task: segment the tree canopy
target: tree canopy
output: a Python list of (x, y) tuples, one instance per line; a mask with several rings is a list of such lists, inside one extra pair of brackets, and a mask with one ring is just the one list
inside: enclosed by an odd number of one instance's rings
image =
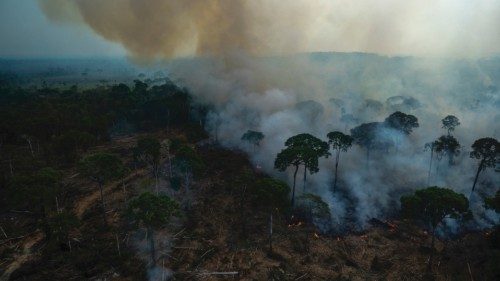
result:
[(418, 128), (419, 126), (418, 120), (415, 116), (403, 113), (399, 111), (397, 111), (385, 119), (384, 123), (387, 127), (392, 128), (401, 132), (407, 135), (408, 135), (412, 132), (414, 128)]
[(446, 129), (449, 135), (450, 133), (454, 131), (456, 127), (460, 125), (459, 119), (455, 116), (451, 115), (449, 115), (442, 119), (442, 128)]

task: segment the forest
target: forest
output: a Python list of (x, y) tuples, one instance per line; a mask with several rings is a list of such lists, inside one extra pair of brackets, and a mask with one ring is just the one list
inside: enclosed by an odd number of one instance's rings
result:
[[(352, 226), (336, 227), (332, 219), (335, 208), (311, 187), (308, 180), (322, 169), (321, 161), (331, 161), (333, 181), (328, 183), (332, 194), (349, 197), (348, 186), (342, 176), (343, 160), (353, 148), (363, 150), (364, 158), (357, 158), (357, 169), (377, 171), (377, 159), (382, 154), (397, 154), (406, 149), (406, 141), (419, 127), (419, 117), (396, 110), (382, 121), (362, 123), (353, 115), (343, 111), (339, 130), (325, 131), (322, 136), (305, 133), (288, 136), (277, 154), (270, 156), (276, 174), (268, 174), (250, 159), (267, 139), (265, 133), (250, 128), (237, 137), (245, 149), (225, 148), (219, 139), (218, 123), (211, 127), (218, 110), (216, 105), (201, 102), (186, 89), (167, 79), (165, 83), (151, 86), (142, 81), (80, 89), (76, 86), (58, 88), (45, 85), (38, 87), (21, 87), (3, 80), (0, 89), (0, 181), (0, 280), (93, 280), (97, 278), (115, 280), (179, 280), (231, 278), (250, 280), (384, 280), (496, 280), (500, 275), (500, 227), (477, 228), (469, 200), (480, 201), (487, 212), (500, 212), (500, 190), (492, 197), (478, 191), (483, 173), (498, 170), (499, 142), (491, 137), (477, 136), (467, 154), (477, 169), (468, 171), (473, 179), (466, 195), (444, 186), (432, 186), (433, 176), (439, 176), (439, 165), (453, 167), (463, 147), (454, 133), (462, 121), (454, 115), (444, 116), (436, 130), (443, 130), (443, 135), (424, 145), (428, 159), (428, 174), (421, 181), (428, 184), (393, 199), (398, 202), (393, 211), (379, 216), (375, 214), (361, 228), (354, 218), (350, 219)], [(450, 220), (457, 226), (453, 234), (443, 230)], [(397, 138), (387, 138), (386, 130), (397, 132)], [(275, 176), (284, 173), (291, 176), (292, 182)], [(416, 100), (404, 99), (412, 107)]]

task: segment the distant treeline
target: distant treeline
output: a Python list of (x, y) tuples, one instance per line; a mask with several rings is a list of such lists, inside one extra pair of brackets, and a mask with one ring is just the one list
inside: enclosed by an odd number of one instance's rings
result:
[(121, 83), (110, 87), (101, 87), (80, 91), (77, 86), (64, 90), (51, 88), (29, 89), (0, 84), (0, 155), (2, 176), (0, 187), (4, 187), (9, 177), (21, 171), (34, 171), (43, 166), (58, 166), (71, 164), (78, 159), (81, 154), (91, 147), (110, 140), (112, 136), (140, 131), (149, 131), (160, 129), (188, 128), (194, 137), (202, 138), (205, 133), (203, 129), (205, 117), (208, 110), (207, 106), (196, 105), (188, 91), (169, 81), (162, 85), (149, 87), (146, 83), (136, 80), (133, 88)]

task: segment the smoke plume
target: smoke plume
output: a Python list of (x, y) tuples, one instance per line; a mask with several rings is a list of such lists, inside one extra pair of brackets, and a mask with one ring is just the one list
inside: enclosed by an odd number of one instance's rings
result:
[(122, 44), (135, 59), (169, 58), (194, 55), (209, 56), (224, 56), (235, 51), (256, 55), (271, 55), (301, 52), (326, 51), (355, 51), (394, 55), (459, 56), (486, 56), (500, 52), (500, 4), (495, 1), (440, 0), (436, 1), (411, 0), (407, 1), (391, 0), (382, 1), (374, 0), (353, 1), (349, 0), (295, 0), (289, 1), (273, 0), (65, 0), (39, 0), (41, 8), (49, 18), (58, 22), (78, 21), (89, 26), (105, 39)]
[[(59, 22), (81, 22), (108, 40), (121, 43), (133, 58), (142, 60), (169, 59), (185, 56), (201, 56), (205, 59), (170, 60), (166, 68), (170, 77), (189, 88), (200, 101), (214, 104), (216, 108), (210, 115), (207, 129), (227, 146), (247, 150), (253, 162), (269, 173), (291, 182), (291, 173), (279, 173), (273, 169), (274, 156), (281, 150), (286, 139), (298, 133), (310, 133), (322, 139), (332, 130), (347, 131), (360, 123), (381, 121), (397, 110), (419, 117), (420, 127), (407, 137), (394, 130), (386, 129), (379, 132), (381, 138), (399, 141), (398, 150), (374, 151), (369, 169), (365, 169), (365, 151), (357, 145), (341, 156), (339, 192), (331, 193), (333, 159), (321, 159), (319, 173), (309, 177), (307, 191), (321, 195), (331, 208), (336, 229), (350, 223), (362, 229), (371, 217), (388, 218), (398, 207), (400, 196), (427, 186), (430, 152), (424, 150), (424, 145), (444, 134), (440, 120), (450, 113), (459, 117), (462, 124), (454, 134), (463, 146), (454, 166), (448, 166), (445, 160), (433, 162), (430, 184), (449, 187), (468, 196), (478, 163), (467, 156), (474, 139), (484, 137), (499, 137), (499, 115), (500, 59), (476, 59), (500, 52), (500, 5), (494, 1), (441, 0), (437, 1), (396, 1), (298, 0), (292, 1), (270, 0), (188, 0), (184, 1), (164, 0), (74, 0), (70, 1), (40, 0), (41, 6), (49, 18)], [(486, 227), (499, 222), (499, 216), (483, 208), (480, 198), (472, 201), (475, 220), (473, 227)], [(491, 169), (481, 174), (480, 196), (493, 194), (499, 183), (498, 174)], [(249, 149), (239, 138), (249, 129), (263, 132), (266, 137), (256, 153)], [(308, 54), (313, 51), (355, 51), (392, 55), (401, 54), (426, 56), (428, 58), (392, 57), (362, 54)], [(347, 124), (341, 120), (342, 114), (352, 114), (358, 121)], [(437, 56), (467, 58), (466, 60), (434, 58)], [(307, 54), (291, 55), (300, 51)]]

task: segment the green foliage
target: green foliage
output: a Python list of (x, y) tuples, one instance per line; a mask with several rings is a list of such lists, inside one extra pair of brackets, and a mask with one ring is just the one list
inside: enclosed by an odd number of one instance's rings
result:
[(329, 143), (335, 151), (336, 150), (342, 151), (346, 152), (352, 145), (352, 143), (354, 139), (350, 136), (338, 131), (334, 131), (327, 134), (328, 140), (329, 138)]
[(494, 197), (489, 198), (485, 198), (485, 206), (490, 209), (492, 209), (499, 213), (500, 213), (500, 190), (498, 191), (497, 191)]
[(494, 167), (498, 158), (500, 154), (500, 143), (496, 139), (492, 138), (482, 138), (475, 141), (472, 146), (472, 150), (470, 153), (470, 158), (473, 158), (481, 160), (483, 168), (488, 167)]
[(460, 125), (459, 119), (456, 117), (452, 115), (449, 115), (442, 119), (442, 128), (446, 129), (448, 131), (448, 135), (449, 134), (454, 131), (456, 127)]
[(384, 124), (388, 127), (402, 132), (407, 135), (411, 133), (414, 128), (418, 128), (419, 126), (418, 120), (415, 116), (403, 113), (399, 111), (397, 111), (385, 119)]
[(285, 171), (287, 167), (292, 165), (297, 166), (302, 164), (306, 166), (310, 173), (313, 174), (319, 171), (318, 164), (319, 157), (327, 157), (330, 155), (329, 151), (329, 144), (309, 134), (299, 134), (288, 139), (285, 143), (286, 148), (279, 153), (275, 161), (275, 168), (281, 171)]
[(404, 218), (420, 221), (431, 226), (434, 229), (446, 217), (459, 218), (467, 213), (469, 205), (467, 198), (464, 195), (457, 193), (450, 189), (437, 187), (433, 186), (425, 189), (418, 190), (412, 195), (401, 197), (401, 213)]
[(253, 145), (258, 146), (260, 145), (260, 143), (264, 138), (265, 137), (263, 133), (261, 132), (249, 130), (247, 132), (242, 135), (241, 140), (245, 141)]
[(433, 142), (435, 151), (437, 153), (438, 157), (440, 157), (445, 154), (447, 154), (450, 160), (450, 165), (453, 161), (453, 157), (458, 155), (460, 152), (461, 145), (460, 144), (456, 138), (450, 135), (445, 135), (447, 136), (443, 136), (439, 137), (434, 143)]
[(365, 123), (358, 126), (350, 130), (352, 138), (354, 139), (354, 143), (363, 147), (370, 150), (371, 149), (377, 148), (381, 146), (377, 139), (378, 139), (377, 132), (381, 125), (381, 123), (377, 122), (370, 123)]
[(330, 209), (327, 203), (323, 201), (321, 197), (310, 193), (302, 194), (298, 199), (298, 204), (301, 209), (309, 213), (312, 219), (330, 220), (331, 218)]
[(61, 174), (57, 171), (51, 168), (44, 168), (34, 173), (27, 175), (17, 175), (12, 178), (9, 184), (9, 187), (11, 198), (23, 204), (27, 204), (31, 208), (37, 211), (42, 207), (50, 206), (54, 202), (54, 198), (60, 190), (60, 184)]
[(149, 165), (156, 165), (160, 161), (161, 151), (161, 146), (160, 142), (156, 139), (152, 137), (143, 137), (137, 140), (137, 144), (133, 149), (134, 156), (135, 160)]
[(127, 210), (128, 215), (138, 224), (141, 224), (149, 228), (158, 228), (168, 223), (172, 216), (179, 215), (179, 207), (178, 203), (166, 195), (155, 195), (149, 192), (145, 192), (138, 197), (132, 199), (129, 203)]
[(97, 153), (84, 157), (79, 163), (79, 170), (83, 175), (100, 184), (103, 184), (109, 181), (118, 179), (124, 176), (126, 170), (120, 158), (114, 154), (104, 153)]
[(65, 211), (60, 212), (55, 214), (51, 217), (49, 221), (50, 227), (53, 233), (53, 237), (58, 241), (62, 243), (66, 243), (68, 239), (69, 232), (80, 225), (78, 218), (71, 212)]
[(202, 159), (200, 158), (195, 149), (190, 146), (186, 145), (181, 145), (177, 150), (175, 155), (174, 164), (180, 169), (184, 172), (192, 171), (194, 174), (198, 174), (202, 172), (205, 166)]
[(266, 208), (273, 209), (278, 209), (283, 210), (287, 208), (288, 204), (288, 197), (290, 192), (290, 188), (285, 182), (271, 178), (264, 178), (258, 180), (255, 184), (255, 196), (256, 202), (260, 205)]

